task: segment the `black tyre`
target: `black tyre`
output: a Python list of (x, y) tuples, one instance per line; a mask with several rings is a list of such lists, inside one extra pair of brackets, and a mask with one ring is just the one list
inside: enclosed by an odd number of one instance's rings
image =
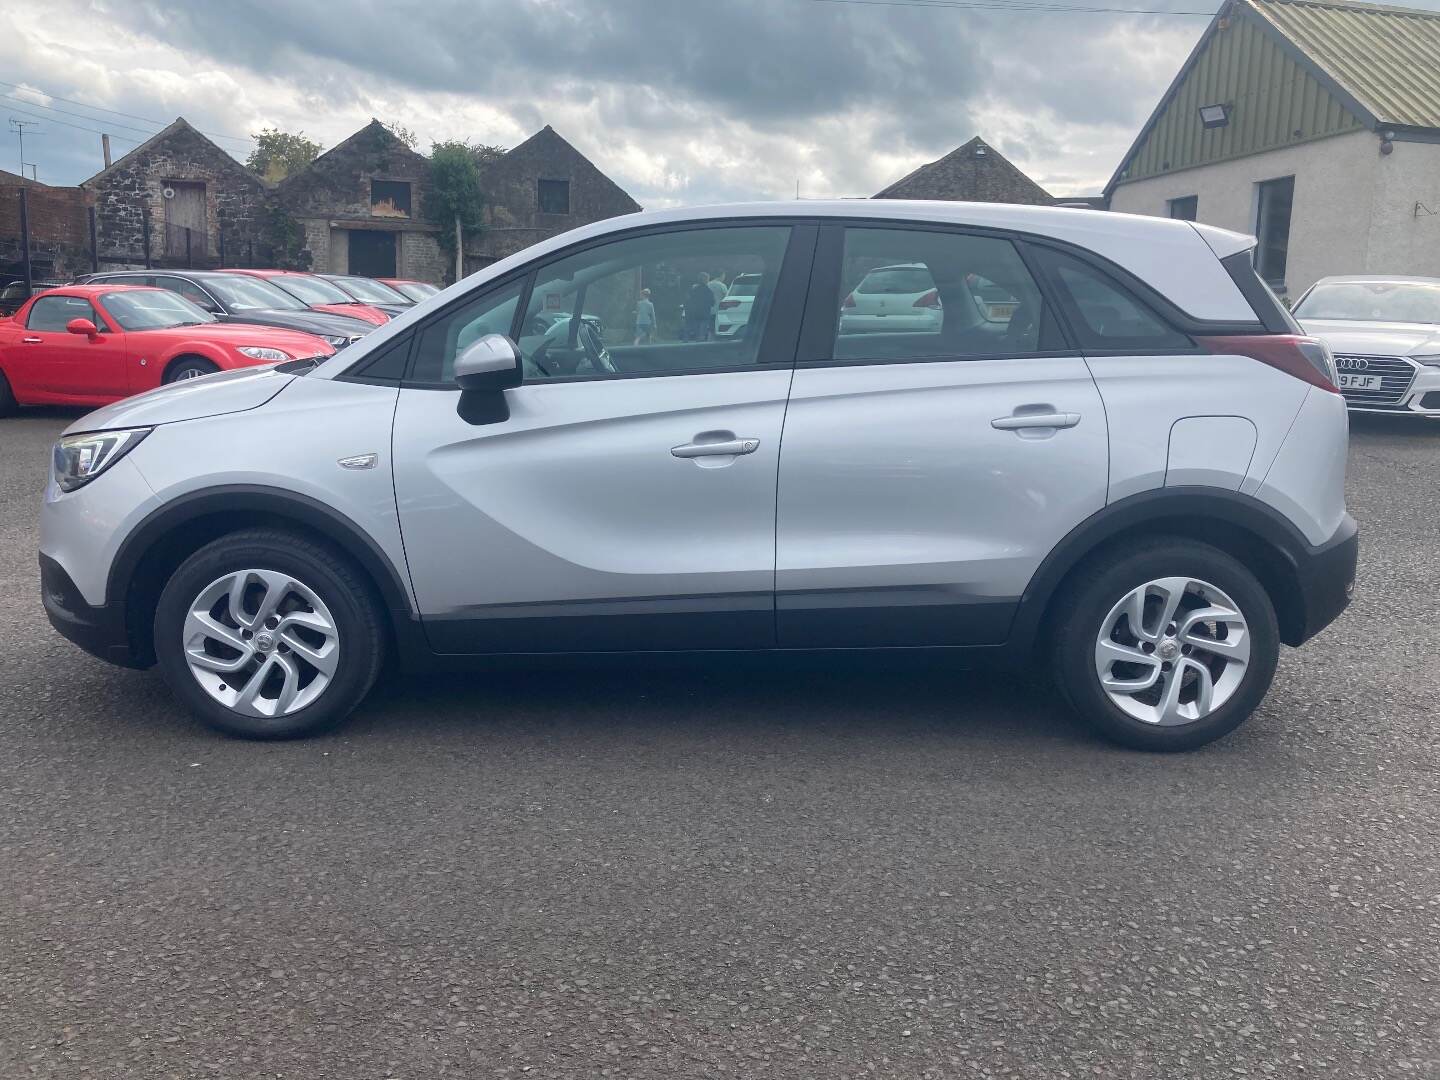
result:
[(1113, 548), (1084, 566), (1060, 600), (1052, 623), (1055, 677), (1059, 690), (1080, 717), (1102, 735), (1125, 746), (1152, 751), (1180, 751), (1202, 746), (1233, 731), (1256, 709), (1270, 686), (1278, 660), (1279, 634), (1272, 602), (1260, 582), (1238, 560), (1208, 545), (1176, 538), (1156, 538)]
[(318, 732), (346, 718), (367, 693), (381, 668), (384, 639), (381, 608), (368, 581), (349, 562), (325, 546), (281, 529), (252, 529), (218, 538), (189, 557), (173, 574), (161, 593), (154, 623), (154, 645), (159, 669), (174, 694), (208, 726), (234, 736), (265, 739), (298, 737)]
[(12, 415), (19, 407), (8, 380), (4, 373), (0, 371), (0, 417)]
[(164, 380), (166, 384), (199, 377), (217, 372), (219, 368), (214, 362), (201, 358), (186, 358), (180, 360), (167, 370)]

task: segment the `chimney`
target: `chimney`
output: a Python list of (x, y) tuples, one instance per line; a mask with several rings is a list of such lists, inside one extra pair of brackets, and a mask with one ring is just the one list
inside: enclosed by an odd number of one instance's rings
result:
[(109, 168), (112, 163), (112, 159), (110, 143), (110, 136), (102, 132), (101, 137), (104, 167)]

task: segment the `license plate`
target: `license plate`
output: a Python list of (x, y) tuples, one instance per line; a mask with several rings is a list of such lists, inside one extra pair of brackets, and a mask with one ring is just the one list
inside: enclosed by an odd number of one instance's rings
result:
[(1342, 374), (1338, 375), (1340, 389), (1371, 390), (1377, 390), (1381, 388), (1381, 376), (1375, 375)]

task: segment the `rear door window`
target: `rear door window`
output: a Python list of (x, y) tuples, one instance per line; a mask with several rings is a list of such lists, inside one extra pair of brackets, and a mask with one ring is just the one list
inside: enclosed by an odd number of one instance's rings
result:
[(852, 227), (845, 230), (832, 359), (840, 360), (972, 359), (1062, 351), (1065, 346), (1052, 312), (1014, 245), (1008, 239), (946, 231)]

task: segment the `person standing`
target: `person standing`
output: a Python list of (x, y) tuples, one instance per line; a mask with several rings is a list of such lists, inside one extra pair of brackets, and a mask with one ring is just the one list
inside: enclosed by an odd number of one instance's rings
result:
[(696, 281), (687, 294), (684, 307), (685, 319), (686, 341), (706, 341), (710, 335), (709, 331), (713, 324), (713, 315), (716, 305), (716, 300), (713, 292), (709, 286), (709, 275), (701, 271)]
[[(714, 311), (718, 311), (720, 302), (724, 299), (728, 291), (722, 275), (718, 274), (708, 280), (708, 285), (715, 299), (715, 306)], [(712, 317), (707, 328), (706, 339), (712, 339), (716, 337), (715, 330), (715, 322)]]
[(647, 288), (643, 288), (636, 306), (634, 346), (652, 344), (655, 325), (655, 309), (651, 297), (651, 291)]

